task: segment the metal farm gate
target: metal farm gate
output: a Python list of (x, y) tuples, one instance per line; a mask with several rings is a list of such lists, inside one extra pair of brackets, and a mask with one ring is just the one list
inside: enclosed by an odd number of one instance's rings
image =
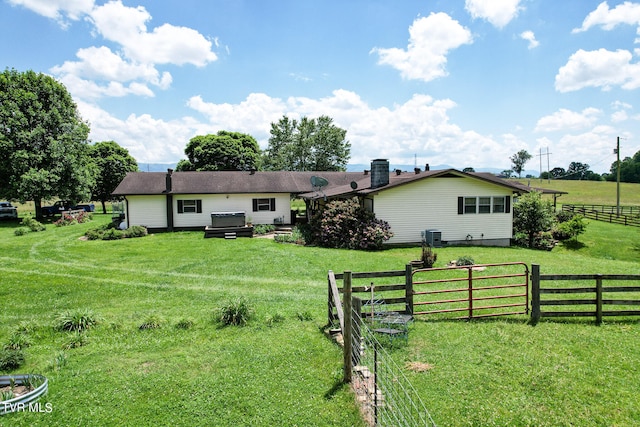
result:
[(529, 314), (528, 296), (529, 292), (529, 267), (523, 262), (488, 264), (413, 270), (411, 279), (413, 315), (434, 315), (445, 318), (450, 314), (462, 314), (456, 318), (470, 319), (484, 317), (523, 314)]

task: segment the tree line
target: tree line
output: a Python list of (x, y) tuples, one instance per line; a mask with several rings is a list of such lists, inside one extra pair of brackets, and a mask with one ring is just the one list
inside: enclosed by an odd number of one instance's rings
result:
[[(0, 75), (0, 198), (34, 203), (37, 217), (41, 216), (42, 203), (57, 197), (75, 203), (88, 200), (101, 201), (104, 214), (112, 192), (128, 172), (138, 171), (137, 163), (127, 150), (113, 141), (91, 143), (88, 138), (90, 130), (89, 123), (82, 119), (72, 98), (65, 86), (49, 76), (31, 71), (21, 72), (7, 68)], [(346, 131), (335, 125), (330, 117), (291, 119), (285, 115), (276, 123), (272, 123), (268, 146), (263, 152), (252, 135), (222, 130), (214, 134), (194, 136), (186, 145), (185, 152), (187, 159), (179, 160), (176, 169), (180, 171), (273, 170), (304, 171), (336, 171), (345, 170), (350, 157), (350, 144), (346, 139)]]
[[(578, 162), (571, 162), (567, 169), (560, 167), (555, 167), (549, 171), (542, 172), (539, 177), (543, 179), (578, 180), (601, 181), (617, 181), (618, 162), (616, 161), (611, 164), (610, 173), (599, 174), (591, 171), (589, 164)], [(620, 162), (620, 181), (630, 183), (640, 183), (640, 150), (634, 156), (626, 158)], [(512, 164), (512, 169), (506, 170), (501, 173), (502, 177), (511, 177), (513, 173), (517, 173), (520, 179), (525, 164), (533, 157), (525, 150), (521, 150), (510, 157)]]

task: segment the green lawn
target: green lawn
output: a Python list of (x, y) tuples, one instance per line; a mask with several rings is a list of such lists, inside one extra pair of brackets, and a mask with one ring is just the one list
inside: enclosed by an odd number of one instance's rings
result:
[[(110, 215), (95, 215), (93, 223), (57, 228), (50, 224), (45, 232), (14, 236), (15, 223), (0, 223), (0, 302), (0, 346), (20, 324), (31, 327), (25, 365), (12, 373), (43, 373), (51, 381), (46, 401), (52, 403), (52, 413), (15, 413), (0, 418), (0, 425), (35, 426), (76, 425), (187, 425), (364, 426), (349, 388), (340, 385), (342, 350), (321, 333), (326, 323), (326, 270), (379, 271), (403, 269), (406, 263), (419, 257), (420, 248), (399, 248), (375, 253), (282, 245), (267, 239), (203, 239), (203, 232), (167, 233), (121, 241), (80, 241), (85, 229), (110, 220)], [(481, 320), (472, 322), (418, 320), (412, 328), (408, 345), (393, 352), (399, 363), (419, 361), (434, 366), (425, 373), (406, 372), (439, 426), (537, 425), (542, 426), (640, 425), (640, 405), (636, 396), (640, 385), (640, 324), (637, 319), (608, 320), (599, 328), (591, 320), (543, 321), (533, 328), (524, 315), (510, 319)], [(519, 261), (541, 264), (542, 273), (617, 273), (640, 274), (640, 230), (592, 221), (577, 245), (545, 252), (514, 248), (455, 247), (438, 249), (438, 267), (465, 254), (480, 264)], [(51, 327), (62, 311), (89, 308), (103, 320), (88, 332), (86, 345), (65, 350), (72, 337)], [(240, 294), (248, 299), (256, 311), (248, 326), (220, 328), (212, 322), (214, 310)], [(164, 322), (159, 329), (141, 331), (138, 327), (152, 314)], [(194, 321), (193, 329), (175, 328), (185, 318)]]

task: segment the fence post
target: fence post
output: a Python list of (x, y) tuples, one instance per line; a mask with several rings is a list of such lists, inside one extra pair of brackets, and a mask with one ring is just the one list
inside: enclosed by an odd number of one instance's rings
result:
[(350, 383), (352, 379), (352, 299), (352, 282), (352, 275), (351, 271), (344, 271), (343, 298), (344, 319), (343, 340), (343, 350), (344, 383)]
[(413, 315), (413, 304), (414, 298), (413, 285), (412, 274), (413, 270), (410, 264), (406, 264), (405, 269), (405, 314)]
[(328, 308), (328, 320), (327, 324), (331, 326), (333, 318), (332, 320), (333, 313), (332, 304), (333, 298), (331, 282), (330, 278), (331, 270), (329, 270), (329, 272), (327, 276), (328, 292), (327, 294), (328, 296), (327, 304)]
[(470, 321), (473, 317), (473, 277), (472, 266), (468, 266), (468, 313), (469, 319)]
[[(352, 343), (350, 344), (352, 348), (352, 364), (359, 365), (362, 354), (361, 350), (362, 340), (361, 323), (362, 319), (361, 317), (362, 309), (362, 300), (357, 297), (352, 297)], [(354, 358), (354, 346), (357, 353)], [(357, 343), (357, 347), (353, 345), (354, 342)]]
[(539, 320), (541, 315), (540, 308), (540, 264), (532, 264), (531, 279), (531, 320), (532, 324), (536, 324)]
[(602, 275), (597, 273), (596, 278), (596, 325), (600, 326), (602, 322), (602, 304), (603, 306), (602, 297)]

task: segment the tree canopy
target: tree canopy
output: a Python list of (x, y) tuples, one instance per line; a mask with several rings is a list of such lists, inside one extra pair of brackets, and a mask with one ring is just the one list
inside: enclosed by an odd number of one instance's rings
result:
[(89, 126), (80, 117), (73, 99), (65, 87), (50, 76), (32, 71), (21, 72), (7, 69), (0, 75), (0, 197), (24, 202), (34, 200), (37, 216), (41, 216), (41, 201), (57, 197), (74, 201), (82, 201), (89, 199), (94, 180), (95, 172), (88, 158), (90, 151), (88, 143)]
[(263, 170), (312, 171), (344, 171), (350, 158), (350, 144), (346, 139), (346, 130), (338, 127), (333, 123), (333, 119), (324, 115), (316, 119), (304, 117), (299, 121), (284, 116), (276, 123), (271, 123), (270, 135), (268, 146), (263, 156)]
[[(635, 153), (633, 157), (625, 157), (620, 163), (620, 182), (640, 183), (640, 151)], [(607, 180), (616, 181), (617, 179), (617, 161), (611, 165), (610, 170), (611, 174), (607, 176)]]
[(221, 130), (215, 134), (201, 135), (193, 137), (186, 146), (185, 150), (188, 160), (181, 160), (175, 168), (179, 171), (230, 171), (237, 170), (242, 171), (258, 169), (261, 151), (257, 142), (251, 135)]
[(106, 202), (112, 199), (111, 194), (122, 180), (128, 172), (134, 172), (138, 170), (138, 166), (136, 161), (129, 153), (127, 149), (122, 147), (113, 141), (96, 142), (91, 148), (93, 161), (97, 169), (97, 174), (95, 183), (92, 189), (92, 200), (99, 200), (102, 204), (103, 213), (106, 213)]
[(509, 158), (512, 163), (514, 173), (517, 173), (519, 178), (521, 177), (521, 174), (524, 169), (524, 165), (533, 157), (525, 150), (521, 150)]

